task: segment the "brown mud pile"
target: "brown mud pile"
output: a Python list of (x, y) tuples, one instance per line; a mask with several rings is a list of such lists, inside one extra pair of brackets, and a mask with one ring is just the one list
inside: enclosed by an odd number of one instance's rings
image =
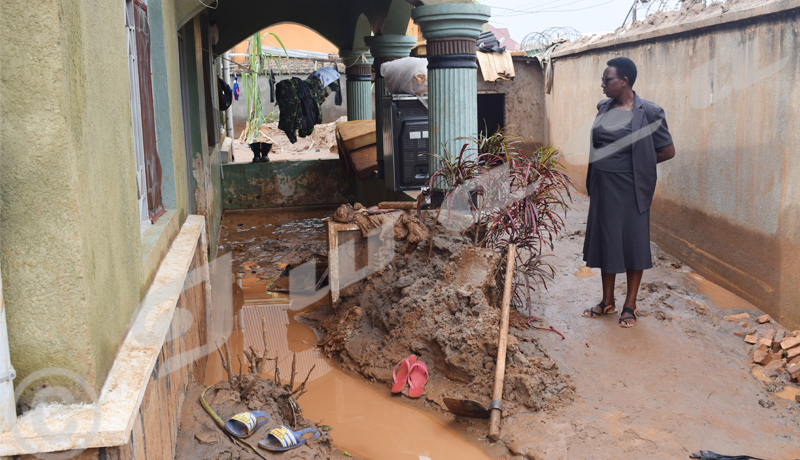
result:
[[(501, 293), (495, 280), (495, 272), (499, 259), (493, 251), (474, 247), (468, 238), (437, 225), (433, 243), (433, 256), (428, 260), (428, 241), (421, 242), (417, 251), (405, 251), (405, 242), (395, 242), (395, 255), (386, 267), (342, 290), (335, 314), (322, 324), (327, 333), (320, 346), (328, 356), (336, 355), (343, 367), (368, 377), (391, 386), (393, 366), (412, 352), (428, 365), (430, 377), (426, 387), (426, 398), (444, 408), (442, 397), (465, 397), (488, 405), (491, 399), (499, 330)], [(524, 407), (536, 410), (549, 410), (571, 402), (576, 398), (575, 388), (569, 377), (560, 372), (557, 365), (535, 339), (515, 328), (510, 330), (503, 405), (508, 415)], [(433, 213), (425, 213), (424, 220), (427, 228), (431, 228)]]
[[(302, 429), (316, 426), (313, 422), (303, 417), (302, 410), (296, 403), (287, 389), (271, 380), (261, 380), (244, 396), (232, 387), (231, 382), (223, 380), (207, 391), (204, 399), (224, 422), (237, 413), (254, 410), (264, 410), (269, 416), (269, 420), (246, 440), (257, 449), (266, 459), (330, 459), (333, 448), (330, 436), (321, 431), (322, 436), (301, 446), (284, 453), (273, 453), (256, 447), (258, 442), (266, 437), (271, 429), (285, 424), (296, 431)], [(201, 406), (200, 397), (205, 387), (193, 382), (188, 388), (185, 402), (183, 408), (177, 442), (175, 458), (205, 460), (258, 460), (262, 458), (246, 448), (235, 445), (227, 435), (215, 423), (211, 417)]]

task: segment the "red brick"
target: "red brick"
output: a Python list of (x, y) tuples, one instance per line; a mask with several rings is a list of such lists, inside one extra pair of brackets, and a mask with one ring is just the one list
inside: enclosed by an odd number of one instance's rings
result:
[(751, 316), (747, 313), (743, 313), (739, 314), (726, 316), (723, 319), (726, 321), (732, 322), (737, 321), (744, 319), (749, 319)]
[(757, 323), (762, 324), (766, 323), (771, 321), (771, 317), (767, 314), (760, 316), (756, 319)]
[(790, 349), (799, 345), (800, 345), (800, 336), (795, 336), (793, 337), (785, 338), (781, 343), (781, 347), (784, 349)]
[(774, 359), (770, 363), (763, 367), (761, 371), (766, 376), (770, 377), (774, 377), (780, 374), (787, 365), (787, 361), (784, 359)]
[(798, 379), (799, 376), (800, 378), (800, 364), (793, 364), (787, 368), (787, 370), (790, 375), (793, 379)]
[(759, 345), (763, 345), (770, 348), (772, 347), (772, 340), (768, 338), (762, 338), (757, 341), (758, 346)]
[(771, 342), (775, 339), (776, 333), (777, 332), (773, 329), (768, 329), (765, 334), (763, 339), (767, 339)]
[(787, 359), (791, 360), (797, 357), (800, 357), (800, 346), (797, 346), (787, 350)]
[(746, 337), (745, 335), (744, 341), (749, 344), (755, 344), (757, 343), (759, 339), (754, 335), (747, 335)]
[(769, 352), (769, 348), (763, 345), (758, 345), (754, 352), (753, 357), (753, 362), (764, 365), (770, 364), (768, 363), (772, 361), (772, 357)]

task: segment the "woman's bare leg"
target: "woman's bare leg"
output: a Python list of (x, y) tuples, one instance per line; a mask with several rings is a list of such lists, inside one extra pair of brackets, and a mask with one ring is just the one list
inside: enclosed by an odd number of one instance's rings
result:
[[(626, 270), (627, 280), (627, 288), (626, 299), (623, 308), (628, 308), (636, 312), (636, 299), (643, 274), (643, 270), (631, 270)], [(633, 325), (636, 321), (634, 316), (626, 312), (621, 315), (621, 323), (628, 325)]]
[(601, 272), (601, 276), (603, 292), (602, 302), (606, 305), (609, 305), (615, 302), (614, 295), (615, 282), (616, 274), (612, 273)]
[[(601, 276), (603, 292), (603, 295), (601, 304), (589, 309), (584, 310), (583, 316), (590, 317), (604, 314), (604, 307), (614, 303), (614, 290), (616, 273), (609, 273), (601, 272)], [(594, 315), (590, 314), (594, 311)]]

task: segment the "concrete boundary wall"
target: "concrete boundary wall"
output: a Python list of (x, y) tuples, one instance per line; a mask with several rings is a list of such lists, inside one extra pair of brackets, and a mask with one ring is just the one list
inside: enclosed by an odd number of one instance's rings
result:
[(223, 165), (223, 186), (222, 191), (223, 210), (249, 209), (259, 209), (301, 206), (334, 205), (353, 201), (356, 197), (356, 179), (343, 171), (339, 159), (329, 159), (286, 161), (273, 161), (266, 163), (229, 163)]
[(641, 97), (663, 105), (676, 146), (677, 158), (658, 166), (659, 181), (652, 210), (652, 238), (667, 251), (685, 261), (699, 273), (767, 311), (787, 328), (800, 326), (800, 169), (800, 0), (768, 2), (702, 19), (635, 34), (629, 37), (610, 38), (556, 53), (554, 87), (545, 100), (547, 142), (566, 154), (565, 165), (580, 188), (584, 186), (589, 145), (589, 132), (596, 113), (596, 104), (604, 98), (599, 81), (608, 59), (624, 55), (635, 61), (640, 71), (634, 88)]

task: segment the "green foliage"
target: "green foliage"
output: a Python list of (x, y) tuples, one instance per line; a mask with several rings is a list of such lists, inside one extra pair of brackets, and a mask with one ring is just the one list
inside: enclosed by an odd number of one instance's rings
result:
[[(432, 174), (429, 183), (440, 189), (446, 190), (444, 207), (450, 209), (455, 201), (465, 202), (472, 217), (472, 224), (466, 231), (471, 232), (475, 246), (490, 248), (503, 257), (497, 269), (498, 286), (504, 285), (504, 268), (508, 245), (514, 243), (517, 247), (514, 287), (514, 306), (519, 308), (525, 305), (530, 309), (529, 292), (540, 285), (546, 288), (546, 281), (554, 277), (554, 270), (544, 259), (543, 250), (553, 247), (554, 238), (565, 228), (561, 212), (565, 214), (569, 207), (571, 182), (560, 163), (561, 154), (551, 147), (543, 147), (531, 152), (520, 150), (521, 140), (500, 129), (494, 134), (467, 140), (458, 157), (438, 156), (442, 166)], [(471, 143), (478, 152), (476, 160), (464, 155)]]
[[(246, 143), (256, 142), (259, 137), (259, 129), (262, 124), (278, 119), (276, 110), (264, 115), (262, 95), (258, 82), (260, 75), (266, 76), (270, 66), (266, 64), (273, 61), (280, 77), (282, 70), (280, 57), (275, 56), (268, 52), (263, 51), (262, 44), (262, 37), (257, 32), (249, 40), (248, 50), (249, 70), (242, 72), (242, 82), (244, 97), (247, 104), (248, 117), (243, 135)], [(265, 34), (264, 39), (269, 35), (274, 37), (284, 52), (288, 61), (288, 53), (279, 37), (272, 32)]]

